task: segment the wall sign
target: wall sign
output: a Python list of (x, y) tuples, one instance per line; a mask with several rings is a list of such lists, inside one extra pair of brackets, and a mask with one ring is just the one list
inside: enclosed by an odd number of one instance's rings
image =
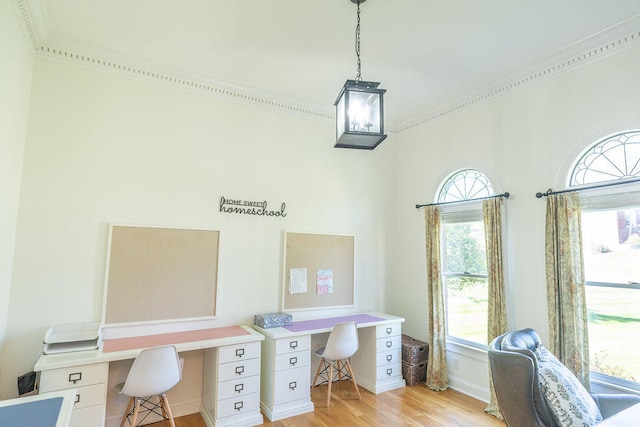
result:
[(287, 215), (285, 212), (286, 204), (281, 202), (280, 210), (269, 210), (268, 207), (267, 201), (251, 201), (236, 199), (229, 199), (221, 196), (219, 206), (220, 212), (242, 214), (262, 216), (283, 217)]

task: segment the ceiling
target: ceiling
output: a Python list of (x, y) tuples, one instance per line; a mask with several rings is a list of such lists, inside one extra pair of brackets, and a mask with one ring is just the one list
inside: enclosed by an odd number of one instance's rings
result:
[[(356, 6), (349, 0), (81, 0), (17, 0), (35, 32), (31, 37), (39, 46), (102, 59), (112, 63), (227, 88), (282, 104), (298, 105), (327, 117), (333, 115), (333, 103), (345, 80), (356, 76), (355, 34)], [(446, 111), (519, 81), (610, 42), (640, 29), (640, 0), (367, 0), (361, 7), (361, 52), (363, 80), (378, 81), (387, 92), (385, 96), (385, 113), (388, 129), (399, 129)]]

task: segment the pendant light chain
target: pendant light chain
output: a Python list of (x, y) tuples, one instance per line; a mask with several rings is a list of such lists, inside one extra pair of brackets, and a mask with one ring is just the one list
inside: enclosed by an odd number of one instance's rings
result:
[(355, 47), (357, 58), (357, 74), (355, 80), (358, 82), (362, 80), (361, 75), (361, 70), (360, 47), (360, 0), (357, 3), (357, 15), (356, 38), (356, 42)]

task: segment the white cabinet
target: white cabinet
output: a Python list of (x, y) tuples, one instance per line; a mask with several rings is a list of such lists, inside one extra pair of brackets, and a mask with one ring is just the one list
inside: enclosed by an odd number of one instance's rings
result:
[(273, 421), (308, 412), (313, 411), (313, 404), (310, 398), (310, 355), (311, 335), (301, 335), (275, 339), (267, 335), (262, 347), (262, 368), (261, 407), (266, 416)]
[(401, 330), (399, 324), (380, 326), (376, 327), (376, 382), (382, 381), (401, 376)]
[[(336, 322), (361, 319), (359, 315), (323, 319), (308, 328), (299, 328), (296, 333), (284, 327), (267, 328), (253, 327), (266, 337), (262, 346), (261, 409), (269, 420), (273, 421), (313, 411), (314, 406), (310, 398), (311, 368), (311, 335), (329, 333)], [(401, 323), (404, 319), (382, 313), (373, 313), (368, 316), (368, 322), (358, 322), (359, 349), (351, 359), (351, 363), (358, 385), (376, 394), (405, 386), (401, 368)]]
[(390, 322), (372, 327), (366, 327), (359, 328), (359, 349), (351, 359), (351, 362), (358, 385), (376, 394), (401, 387), (406, 385), (402, 375), (401, 344), (401, 321)]
[(41, 393), (73, 388), (77, 390), (69, 427), (103, 426), (105, 417), (108, 370), (108, 363), (98, 363), (41, 371), (39, 388)]
[(264, 423), (259, 406), (260, 384), (260, 341), (219, 347), (205, 350), (204, 365), (204, 373), (211, 381), (205, 381), (205, 387), (203, 391), (203, 405), (206, 413), (204, 414), (214, 426), (239, 426), (258, 425)]
[(309, 375), (310, 357), (310, 346), (311, 338), (308, 334), (300, 337), (280, 339), (275, 341), (275, 365), (273, 369), (275, 376), (273, 388), (273, 402), (277, 405), (286, 404), (303, 399), (310, 399), (309, 395), (310, 379)]

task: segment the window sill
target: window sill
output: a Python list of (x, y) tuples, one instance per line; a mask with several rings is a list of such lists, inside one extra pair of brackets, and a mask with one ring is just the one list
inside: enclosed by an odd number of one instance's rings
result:
[(487, 362), (487, 350), (455, 341), (447, 340), (446, 343), (447, 352), (449, 352), (470, 358), (478, 360), (478, 361)]
[(640, 395), (640, 384), (625, 380), (618, 379), (595, 372), (591, 372), (590, 375), (591, 393), (612, 393), (633, 394)]

